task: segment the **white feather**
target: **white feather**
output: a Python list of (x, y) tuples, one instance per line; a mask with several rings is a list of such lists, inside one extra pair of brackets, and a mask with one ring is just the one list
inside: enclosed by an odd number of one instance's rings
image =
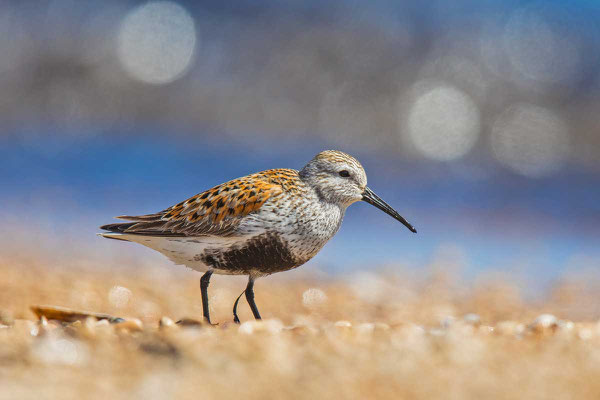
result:
[(147, 236), (136, 234), (110, 233), (100, 233), (97, 235), (107, 238), (138, 243), (161, 253), (177, 265), (183, 265), (200, 272), (205, 272), (210, 269), (214, 269), (214, 272), (218, 274), (236, 274), (236, 271), (230, 271), (215, 269), (201, 261), (201, 256), (206, 248), (217, 248), (224, 249), (234, 246), (243, 244), (248, 239), (243, 237), (238, 237), (232, 238), (211, 236), (193, 237), (171, 237)]

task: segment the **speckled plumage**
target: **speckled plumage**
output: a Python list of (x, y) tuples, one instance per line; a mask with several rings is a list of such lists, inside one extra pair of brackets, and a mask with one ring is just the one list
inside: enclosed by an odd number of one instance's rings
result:
[[(141, 243), (161, 252), (174, 262), (202, 272), (212, 269), (221, 274), (249, 274), (261, 276), (300, 266), (313, 257), (338, 230), (345, 210), (344, 206), (321, 201), (317, 190), (301, 177), (299, 171), (291, 169), (272, 169), (232, 180), (205, 191), (160, 212), (147, 215), (118, 217), (132, 222), (106, 225), (101, 228), (114, 232), (103, 236)], [(344, 153), (332, 152), (322, 152), (315, 159), (327, 161), (327, 156), (335, 163), (351, 162), (357, 168), (363, 169), (358, 162)], [(235, 259), (234, 254), (247, 265)]]
[(136, 242), (161, 252), (174, 262), (202, 272), (225, 274), (249, 274), (252, 283), (254, 278), (298, 267), (313, 257), (338, 230), (347, 207), (356, 201), (365, 200), (405, 223), (410, 230), (415, 229), (366, 187), (367, 180), (363, 167), (355, 158), (338, 151), (324, 151), (315, 156), (302, 170), (284, 169), (272, 169), (232, 180), (205, 191), (162, 211), (149, 215), (117, 217), (130, 222), (105, 225), (100, 228), (110, 232), (100, 234), (108, 238)]
[(139, 216), (121, 216), (117, 218), (136, 222), (129, 225), (119, 224), (107, 225), (118, 228), (122, 228), (122, 233), (128, 233), (146, 235), (157, 235), (180, 236), (184, 237), (213, 235), (222, 237), (239, 235), (239, 225), (247, 215), (256, 212), (270, 199), (274, 201), (284, 194), (298, 193), (299, 189), (297, 185), (298, 172), (290, 169), (273, 169), (232, 180), (205, 191), (160, 212), (152, 214)]

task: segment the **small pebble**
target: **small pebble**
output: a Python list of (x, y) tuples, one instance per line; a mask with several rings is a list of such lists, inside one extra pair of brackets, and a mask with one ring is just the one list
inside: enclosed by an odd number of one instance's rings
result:
[(21, 319), (15, 319), (12, 326), (12, 330), (20, 334), (20, 332), (29, 334), (33, 336), (37, 336), (38, 328), (37, 324), (33, 321)]
[(84, 320), (78, 320), (66, 326), (65, 331), (75, 337), (82, 337), (90, 339), (96, 337), (96, 327), (97, 321), (95, 317), (89, 317)]
[(433, 328), (435, 329), (431, 329), (427, 332), (432, 336), (436, 336), (439, 337), (443, 336), (447, 333), (446, 330), (437, 328)]
[(518, 335), (522, 334), (525, 330), (525, 326), (521, 323), (514, 321), (509, 320), (507, 321), (502, 321), (496, 324), (495, 331), (497, 334), (504, 335)]
[(375, 330), (375, 324), (371, 323), (360, 323), (356, 328), (358, 333), (361, 334), (370, 334), (374, 332)]
[(337, 328), (351, 328), (352, 326), (351, 322), (343, 320), (342, 320), (334, 322), (334, 326)]
[(468, 313), (463, 317), (463, 321), (468, 324), (475, 326), (479, 326), (481, 324), (481, 320), (480, 316), (474, 313)]
[(490, 334), (495, 332), (495, 328), (491, 326), (484, 325), (477, 327), (477, 332), (484, 334)]
[(280, 332), (283, 328), (283, 324), (279, 320), (275, 319), (268, 319), (270, 320), (250, 321), (246, 321), (241, 324), (238, 329), (238, 332), (244, 334), (252, 334), (258, 332), (266, 332), (272, 334), (276, 334)]
[(177, 321), (176, 324), (177, 326), (186, 327), (198, 328), (208, 326), (213, 326), (207, 322), (203, 320), (199, 320), (190, 318), (181, 318), (183, 319)]
[(540, 314), (529, 326), (530, 330), (535, 333), (546, 333), (555, 330), (558, 326), (558, 322), (557, 318), (553, 315), (549, 314)]
[(129, 319), (122, 322), (115, 324), (115, 329), (119, 332), (125, 332), (130, 333), (139, 332), (143, 330), (143, 326), (142, 322), (138, 319)]
[(294, 334), (301, 335), (315, 335), (319, 332), (318, 329), (312, 326), (308, 325), (295, 325), (297, 326), (293, 326), (285, 328), (284, 329)]
[(37, 331), (35, 336), (41, 336), (49, 332), (51, 332), (58, 328), (61, 328), (62, 326), (60, 322), (52, 320), (50, 322), (45, 316), (41, 316), (39, 320), (37, 326)]
[(593, 336), (593, 331), (589, 328), (580, 328), (577, 334), (580, 339), (584, 340), (588, 340), (592, 338)]
[(83, 325), (88, 331), (93, 332), (98, 324), (99, 321), (92, 317), (89, 317), (84, 320)]
[(390, 330), (390, 326), (388, 324), (379, 322), (377, 323), (375, 323), (374, 326), (376, 331), (386, 331)]
[(573, 330), (574, 326), (574, 324), (572, 321), (566, 320), (559, 320), (557, 323), (559, 329), (567, 331), (569, 331)]
[(440, 324), (443, 329), (447, 329), (456, 322), (456, 318), (453, 316), (446, 316), (441, 320)]
[(276, 319), (269, 319), (267, 320), (263, 320), (262, 325), (263, 330), (272, 334), (276, 334), (281, 332), (283, 328), (283, 324), (280, 320)]
[(254, 333), (255, 327), (254, 321), (246, 321), (242, 323), (241, 323), (238, 329), (238, 333), (245, 334), (249, 335)]
[(168, 317), (164, 316), (160, 319), (159, 323), (159, 327), (162, 329), (177, 327), (174, 321)]
[(0, 311), (0, 325), (11, 326), (14, 324), (14, 319), (12, 313), (11, 313), (7, 311)]
[(423, 335), (426, 333), (426, 329), (422, 326), (411, 323), (402, 323), (398, 324), (394, 324), (393, 329), (402, 333), (402, 334), (409, 335)]

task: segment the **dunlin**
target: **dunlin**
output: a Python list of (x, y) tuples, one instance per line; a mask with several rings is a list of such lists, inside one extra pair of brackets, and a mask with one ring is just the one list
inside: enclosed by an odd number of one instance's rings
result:
[(298, 267), (312, 258), (339, 229), (346, 209), (350, 204), (362, 200), (378, 208), (402, 223), (413, 232), (417, 231), (405, 219), (367, 187), (367, 177), (361, 164), (354, 158), (342, 152), (329, 150), (319, 153), (299, 171), (291, 169), (272, 169), (232, 180), (201, 193), (162, 211), (150, 215), (116, 217), (130, 222), (104, 225), (100, 228), (109, 232), (100, 234), (107, 238), (136, 242), (160, 252), (176, 263), (204, 273), (200, 282), (204, 318), (210, 323), (207, 288), (212, 274), (249, 275), (247, 287), (233, 304), (234, 321), (239, 322), (236, 310), (239, 299), (244, 293), (256, 320), (261, 318), (254, 300), (253, 286), (257, 278)]

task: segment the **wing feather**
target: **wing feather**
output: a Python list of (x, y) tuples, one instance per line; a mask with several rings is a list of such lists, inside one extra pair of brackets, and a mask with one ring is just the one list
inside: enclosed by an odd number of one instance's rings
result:
[(120, 233), (162, 236), (201, 236), (206, 235), (231, 236), (236, 234), (236, 229), (244, 217), (251, 213), (258, 211), (266, 201), (280, 195), (285, 191), (298, 190), (298, 172), (290, 169), (278, 169), (266, 171), (236, 179), (211, 188), (160, 212), (141, 216), (121, 216), (117, 218), (132, 222), (105, 225), (100, 228)]

